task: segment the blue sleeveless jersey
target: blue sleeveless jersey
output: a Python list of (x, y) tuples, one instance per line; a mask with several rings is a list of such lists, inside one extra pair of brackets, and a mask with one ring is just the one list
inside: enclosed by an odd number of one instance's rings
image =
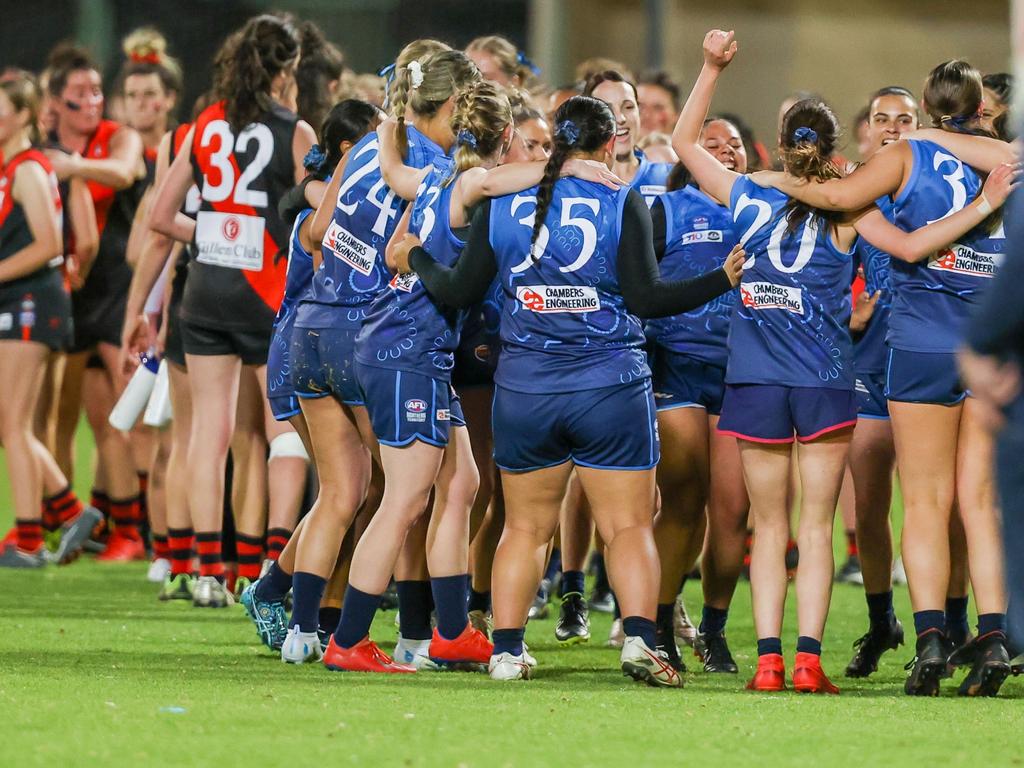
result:
[(498, 386), (525, 393), (574, 392), (617, 385), (649, 378), (641, 321), (626, 308), (618, 282), (617, 261), (622, 211), (629, 189), (611, 190), (599, 184), (566, 177), (555, 182), (551, 204), (535, 247), (537, 261), (531, 253), (531, 237), (536, 205), (536, 187), (491, 201), (489, 238), (496, 257), (503, 296), (500, 328), (502, 347), (495, 379)]
[[(360, 364), (419, 373), (446, 381), (450, 379), (464, 313), (435, 304), (414, 272), (395, 276), (371, 303), (363, 325), (356, 338), (355, 358)], [(445, 184), (452, 172), (450, 164), (436, 162), (419, 187), (410, 222), (410, 231), (418, 236), (424, 248), (435, 261), (450, 267), (457, 260), (466, 244), (453, 233), (450, 224), (450, 205), (455, 179)]]
[[(901, 350), (921, 352), (953, 352), (962, 340), (966, 318), (1002, 260), (1006, 242), (1001, 228), (994, 234), (980, 225), (929, 259), (913, 264), (892, 260), (892, 282), (894, 295), (887, 339), (889, 346)], [(895, 225), (909, 232), (959, 211), (979, 194), (982, 183), (977, 173), (946, 150), (933, 142), (910, 140), (913, 162), (910, 178), (902, 192), (894, 199)]]
[[(864, 238), (859, 238), (855, 248), (855, 263), (863, 269), (865, 280), (865, 291), (871, 294), (882, 291), (873, 313), (865, 330), (854, 343), (855, 369), (857, 373), (874, 374), (885, 372), (887, 352), (886, 339), (893, 295), (891, 281), (890, 255), (870, 244)], [(889, 222), (894, 222), (895, 215), (893, 203), (887, 195), (876, 200), (876, 205)]]
[(275, 329), (285, 322), (293, 322), (299, 302), (310, 293), (313, 274), (313, 259), (311, 254), (305, 250), (299, 238), (300, 226), (315, 212), (311, 207), (301, 211), (296, 218), (292, 229), (289, 245), (284, 296), (274, 322)]
[(831, 240), (827, 226), (810, 216), (794, 234), (787, 234), (786, 209), (788, 197), (774, 189), (764, 189), (745, 176), (735, 181), (730, 200), (735, 230), (748, 255), (740, 288), (740, 300), (732, 314), (726, 382), (734, 384), (751, 383), (853, 390), (854, 382), (852, 347), (848, 327), (851, 308), (852, 254), (839, 251)]
[[(694, 186), (662, 194), (659, 199), (664, 207), (666, 220), (666, 247), (660, 266), (661, 276), (667, 280), (693, 278), (720, 268), (736, 243), (731, 212)], [(727, 340), (730, 319), (738, 294), (734, 289), (723, 294), (695, 310), (670, 317), (648, 320), (646, 327), (647, 336), (663, 347), (724, 368), (728, 359)]]
[(639, 148), (635, 153), (640, 162), (637, 172), (630, 184), (630, 186), (638, 191), (644, 199), (648, 207), (652, 206), (655, 199), (666, 191), (668, 177), (673, 167), (671, 163), (650, 162)]
[[(299, 307), (297, 322), (298, 327), (337, 327), (354, 329), (360, 326), (372, 300), (387, 284), (391, 276), (384, 262), (384, 250), (404, 209), (404, 203), (385, 184), (380, 172), (377, 134), (371, 131), (351, 149), (332, 218), (322, 242), (323, 264), (313, 278), (311, 293)], [(407, 130), (410, 147), (406, 163), (417, 168), (427, 167), (435, 157), (444, 156), (443, 150), (410, 125)]]

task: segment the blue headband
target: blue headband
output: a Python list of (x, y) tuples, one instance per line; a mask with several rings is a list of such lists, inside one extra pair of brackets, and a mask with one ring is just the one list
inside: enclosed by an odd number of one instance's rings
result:
[(539, 76), (542, 70), (536, 65), (521, 51), (517, 51), (517, 63), (528, 68), (534, 76)]
[(467, 129), (461, 129), (456, 137), (456, 145), (464, 145), (476, 150), (478, 142), (476, 137), (472, 132)]
[(556, 126), (555, 136), (563, 139), (567, 145), (574, 146), (578, 140), (580, 132), (578, 127), (572, 120), (563, 120)]
[(794, 144), (805, 142), (816, 144), (818, 140), (818, 135), (814, 130), (805, 126), (795, 130), (792, 136)]

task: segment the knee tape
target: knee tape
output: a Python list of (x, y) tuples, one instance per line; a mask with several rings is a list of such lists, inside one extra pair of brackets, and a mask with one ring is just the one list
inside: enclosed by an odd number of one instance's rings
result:
[(276, 458), (300, 458), (308, 462), (309, 456), (301, 439), (297, 432), (292, 431), (276, 436), (270, 443), (268, 461), (271, 461)]

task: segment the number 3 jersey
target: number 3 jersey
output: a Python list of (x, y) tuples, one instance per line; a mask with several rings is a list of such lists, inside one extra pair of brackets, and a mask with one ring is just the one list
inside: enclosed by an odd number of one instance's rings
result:
[(197, 325), (221, 329), (265, 332), (269, 338), (276, 313), (282, 300), (286, 276), (286, 259), (281, 256), (288, 244), (290, 229), (278, 213), (278, 201), (295, 184), (292, 148), (297, 116), (277, 105), (235, 135), (227, 120), (224, 101), (204, 109), (195, 122), (191, 159), (195, 183), (201, 193), (201, 203), (196, 219), (194, 259), (189, 268), (181, 312), (182, 319)]
[[(296, 326), (307, 328), (336, 328), (359, 329), (374, 298), (389, 282), (391, 275), (385, 263), (384, 252), (406, 204), (385, 184), (381, 172), (378, 154), (379, 142), (376, 132), (369, 132), (349, 152), (332, 218), (322, 242), (323, 263), (313, 279), (311, 292), (299, 306)], [(423, 168), (445, 155), (444, 150), (412, 126), (407, 126), (409, 150), (405, 163), (410, 167)]]
[(629, 187), (614, 191), (602, 185), (567, 177), (555, 182), (551, 204), (532, 253), (531, 246), (537, 188), (495, 199), (491, 203), (489, 240), (495, 255), (502, 292), (501, 337), (503, 345), (494, 381), (503, 388), (526, 393), (573, 392), (628, 383), (651, 377), (643, 347), (645, 342), (641, 321), (627, 310), (619, 285), (617, 263), (622, 213)]
[[(891, 265), (894, 296), (886, 341), (890, 347), (907, 351), (952, 353), (961, 342), (968, 314), (1002, 260), (1006, 242), (1001, 226), (993, 233), (983, 223), (928, 259), (912, 264), (894, 259)], [(928, 141), (910, 140), (912, 155), (912, 173), (902, 192), (894, 199), (895, 225), (908, 233), (959, 211), (979, 193), (983, 183), (976, 172), (940, 146)]]
[(762, 188), (745, 176), (736, 180), (729, 200), (736, 231), (748, 255), (740, 288), (740, 299), (733, 314), (729, 334), (729, 354), (726, 381), (731, 384), (755, 383), (800, 387), (854, 389), (852, 346), (848, 328), (851, 309), (852, 254), (842, 252), (833, 244), (826, 224), (811, 216), (791, 235), (787, 230), (786, 209), (789, 198), (778, 190)]
[[(465, 313), (439, 305), (431, 298), (414, 272), (395, 275), (371, 303), (364, 322), (356, 338), (355, 358), (360, 364), (425, 374), (449, 382)], [(449, 267), (457, 260), (466, 244), (453, 233), (450, 224), (450, 203), (456, 180), (451, 177), (451, 164), (437, 160), (419, 187), (410, 220), (410, 231), (417, 235), (425, 249), (435, 261)]]

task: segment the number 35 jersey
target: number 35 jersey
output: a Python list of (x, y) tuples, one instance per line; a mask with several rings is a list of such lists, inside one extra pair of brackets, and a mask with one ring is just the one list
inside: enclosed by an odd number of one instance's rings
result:
[[(893, 259), (891, 266), (894, 296), (886, 341), (891, 348), (920, 352), (953, 352), (962, 340), (965, 322), (971, 309), (1002, 260), (1006, 241), (1001, 228), (991, 233), (983, 223), (928, 259), (912, 264)], [(957, 212), (976, 197), (983, 185), (977, 173), (939, 145), (926, 141), (911, 140), (912, 166), (910, 178), (902, 191), (894, 200), (895, 224), (902, 230), (909, 232)]]
[(729, 354), (726, 381), (731, 384), (764, 384), (853, 390), (854, 382), (852, 346), (848, 328), (851, 309), (852, 253), (841, 252), (832, 242), (827, 225), (810, 216), (792, 235), (787, 230), (786, 209), (789, 197), (774, 189), (762, 188), (746, 177), (740, 177), (733, 186), (730, 202), (736, 232), (748, 255), (740, 287), (740, 300), (733, 313), (729, 334)]
[(181, 311), (184, 321), (207, 327), (270, 333), (274, 319), (283, 297), (286, 275), (286, 260), (283, 256), (291, 231), (278, 213), (278, 201), (294, 184), (293, 139), (297, 118), (293, 113), (277, 105), (236, 134), (227, 121), (224, 102), (218, 102), (205, 109), (195, 121), (191, 158), (194, 180), (201, 193), (201, 205), (196, 216), (195, 257), (189, 268)]
[(503, 346), (494, 381), (504, 388), (525, 393), (574, 392), (628, 383), (651, 377), (643, 347), (645, 341), (641, 321), (627, 310), (619, 285), (617, 263), (622, 213), (629, 187), (614, 191), (598, 184), (567, 177), (555, 182), (552, 200), (532, 253), (531, 241), (536, 205), (536, 187), (491, 201), (489, 241), (495, 254), (502, 293), (501, 337)]

